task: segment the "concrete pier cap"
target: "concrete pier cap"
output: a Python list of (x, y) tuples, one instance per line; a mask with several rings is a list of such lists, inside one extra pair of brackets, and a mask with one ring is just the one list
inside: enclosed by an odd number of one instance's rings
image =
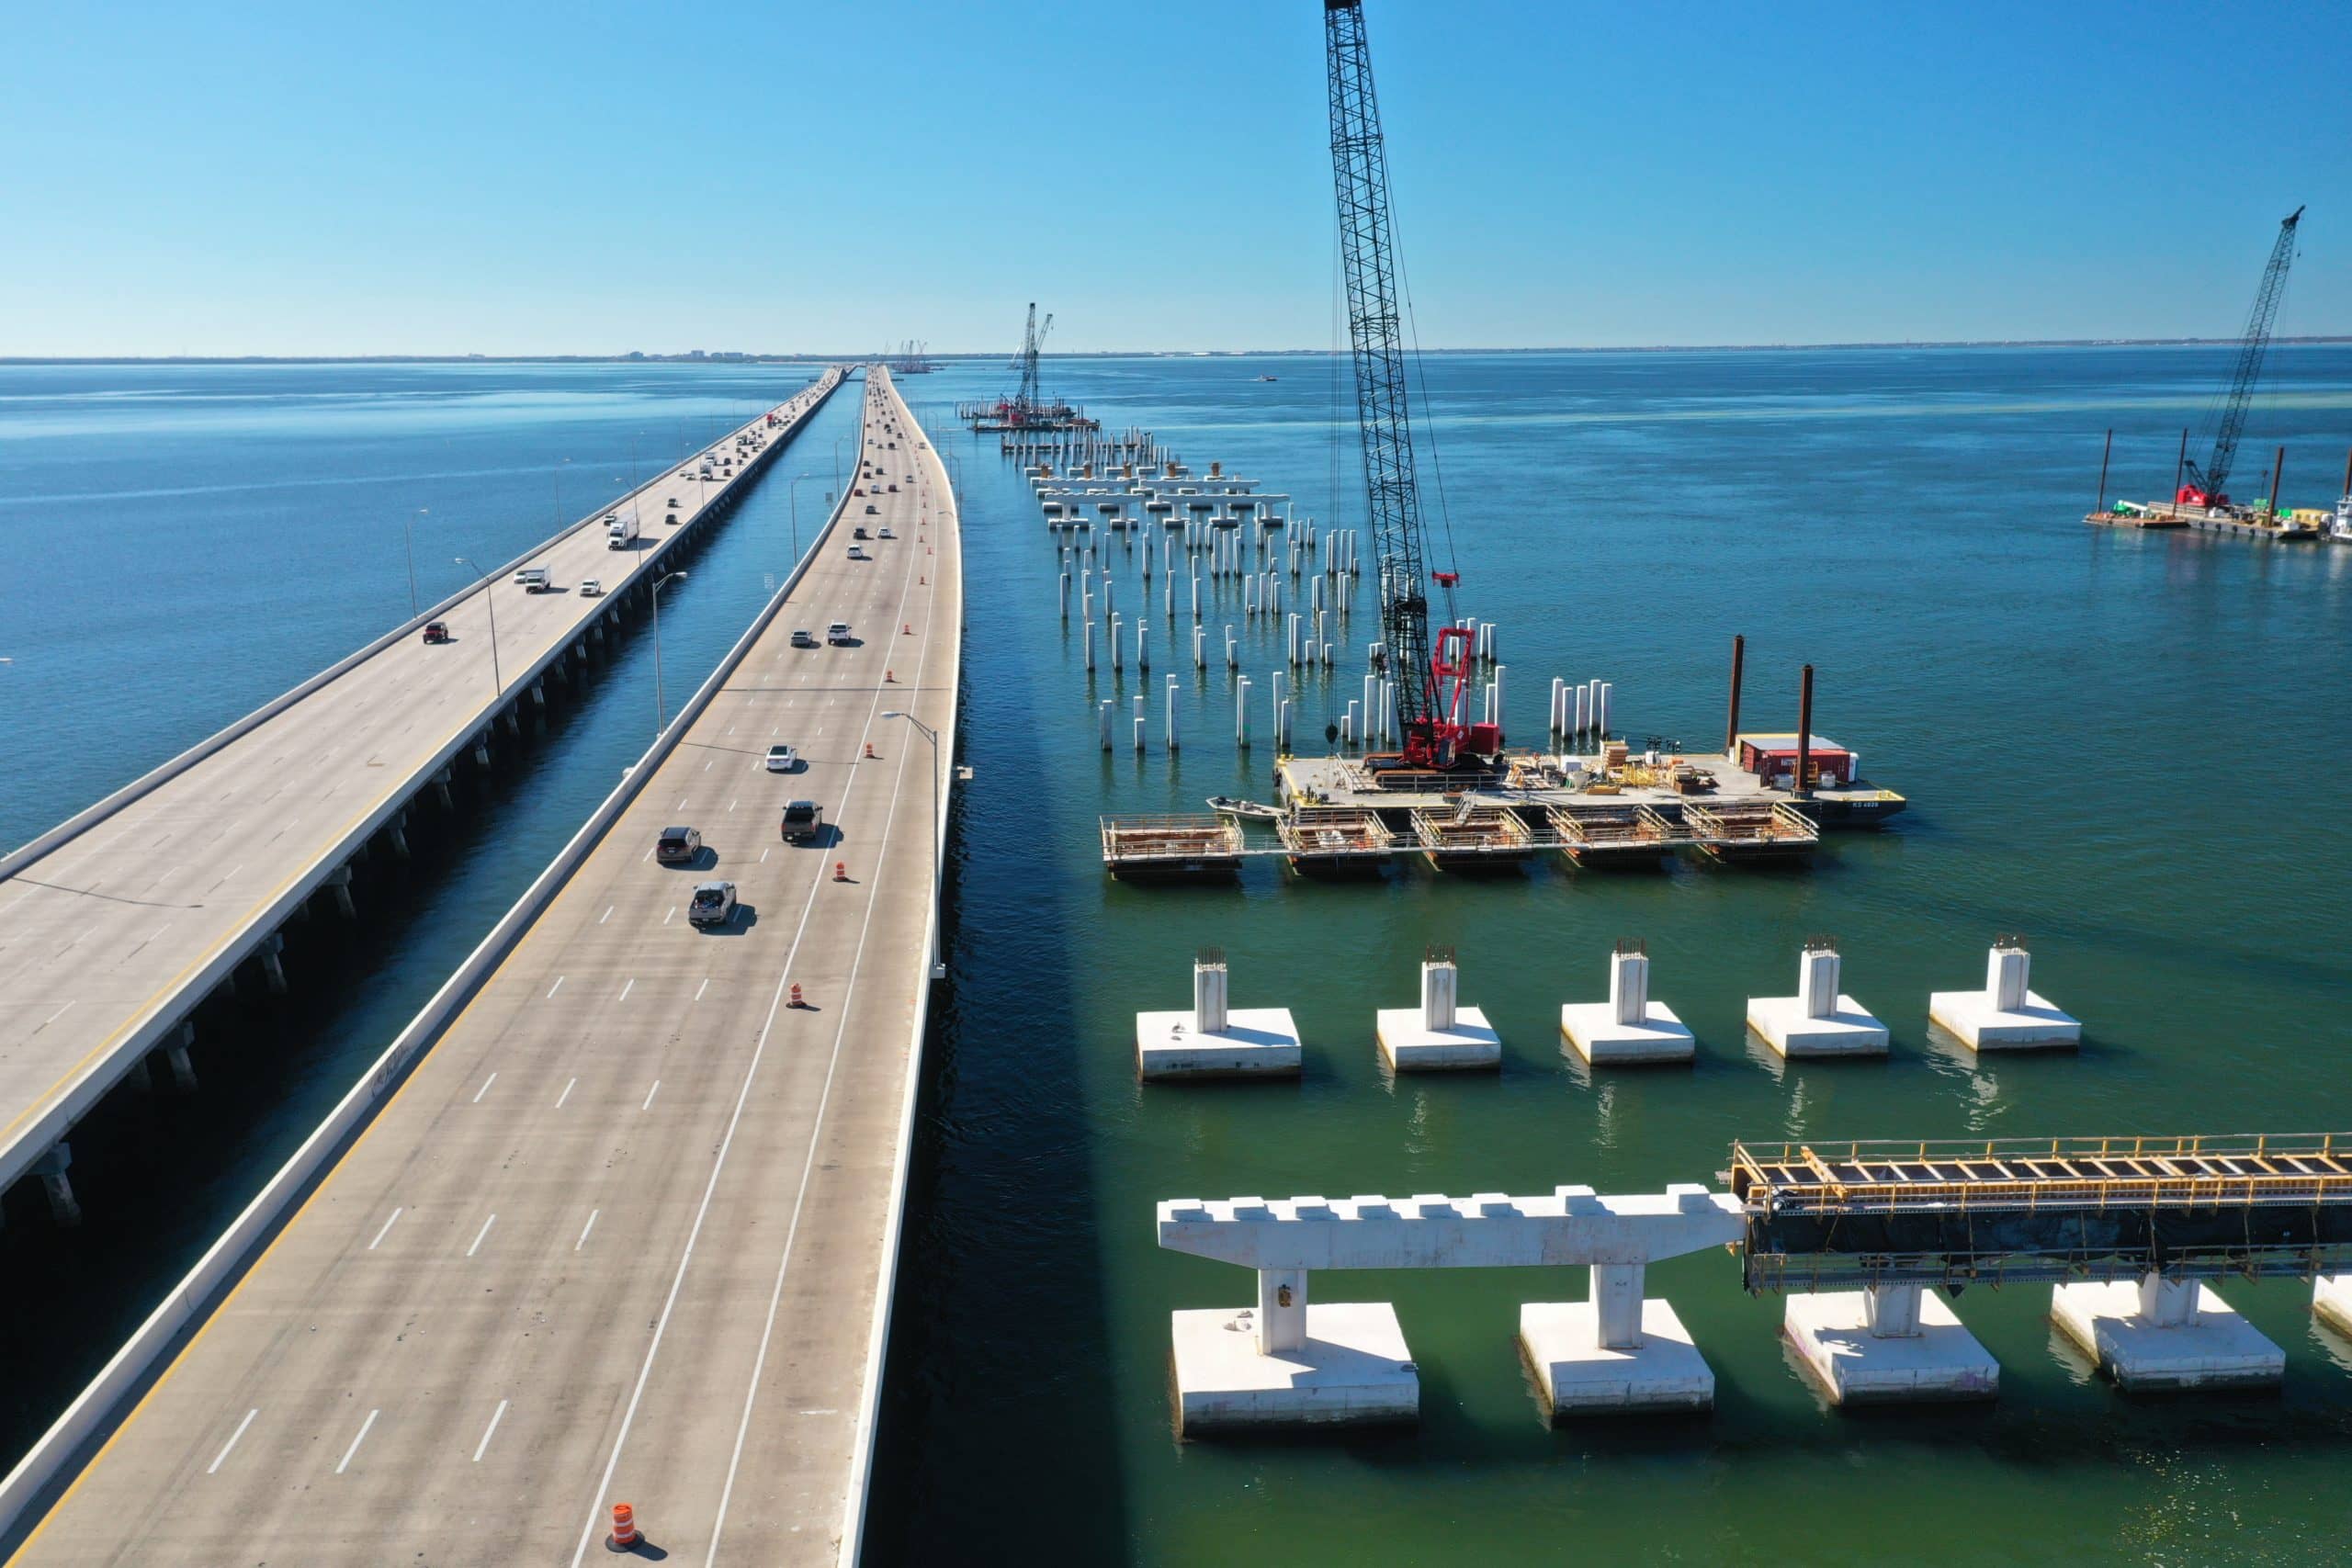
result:
[(1458, 964), (1452, 946), (1432, 946), (1427, 949), (1420, 969), (1420, 1002), (1418, 1008), (1375, 1010), (1376, 1043), (1384, 1060), (1394, 1071), (1497, 1068), (1500, 1063), (1499, 1037), (1480, 1009), (1458, 1002)]
[(1745, 1215), (1737, 1200), (1691, 1183), (1648, 1194), (1606, 1196), (1569, 1184), (1544, 1196), (1417, 1194), (1408, 1198), (1172, 1200), (1158, 1204), (1157, 1229), (1162, 1247), (1252, 1269), (1259, 1276), (1254, 1306), (1171, 1314), (1173, 1375), (1180, 1431), (1417, 1418), (1419, 1381), (1391, 1303), (1310, 1303), (1308, 1277), (1315, 1269), (1582, 1266), (1591, 1269), (1589, 1300), (1523, 1306), (1518, 1339), (1550, 1415), (1707, 1409), (1713, 1403), (1713, 1377), (1667, 1302), (1643, 1296), (1646, 1264), (1739, 1240)]

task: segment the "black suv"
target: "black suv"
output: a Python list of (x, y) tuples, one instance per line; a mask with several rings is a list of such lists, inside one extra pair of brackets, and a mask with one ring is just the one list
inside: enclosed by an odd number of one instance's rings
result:
[(675, 865), (693, 864), (698, 857), (702, 847), (702, 839), (697, 829), (684, 826), (664, 828), (660, 831), (655, 848), (655, 858), (660, 863)]

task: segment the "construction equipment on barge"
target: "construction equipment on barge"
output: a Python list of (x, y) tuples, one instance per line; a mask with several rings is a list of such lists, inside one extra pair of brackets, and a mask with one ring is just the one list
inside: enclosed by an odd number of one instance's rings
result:
[[(1465, 724), (1462, 702), (1471, 667), (1470, 635), (1453, 610), (1459, 570), (1429, 570), (1410, 418), (1385, 152), (1360, 0), (1325, 0), (1330, 139), (1367, 504), (1374, 543), (1384, 643), (1397, 676), (1395, 692), (1402, 752), (1366, 758), (1367, 767), (1492, 774), (1504, 742), (1498, 724)], [(1447, 615), (1431, 647), (1428, 592), (1432, 584), (1444, 591)]]
[(1043, 343), (1054, 321), (1049, 311), (1041, 325), (1034, 301), (1029, 305), (1023, 345), (1011, 366), (1020, 377), (1016, 390), (991, 402), (958, 404), (956, 414), (975, 432), (1088, 431), (1099, 428), (1099, 422), (1089, 418), (1080, 410), (1057, 399), (1048, 400), (1040, 389), (1039, 367)]
[[(2285, 448), (2279, 448), (2270, 474), (2267, 502), (2233, 503), (2226, 490), (2291, 267), (2302, 206), (2281, 221), (2227, 377), (2214, 406), (2211, 446), (2202, 464), (2189, 454), (2189, 432), (2183, 430), (2171, 499), (2157, 502), (2105, 502), (2107, 458), (2103, 454), (2099, 500), (2085, 521), (2098, 525), (2146, 529), (2188, 528), (2290, 541), (2315, 540), (2324, 536), (2324, 516), (2280, 513), (2278, 497)], [(2109, 432), (2107, 452), (2111, 456), (2112, 432)]]

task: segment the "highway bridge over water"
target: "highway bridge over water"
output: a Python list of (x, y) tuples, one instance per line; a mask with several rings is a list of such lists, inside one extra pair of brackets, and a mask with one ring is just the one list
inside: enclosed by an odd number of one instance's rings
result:
[[(952, 770), (961, 599), (957, 517), (944, 469), (884, 373), (869, 375), (858, 481), (789, 582), (622, 786), (6, 1488), (21, 1562), (577, 1562), (602, 1554), (614, 1503), (628, 1502), (654, 1548), (693, 1562), (830, 1562), (855, 1551), (936, 935), (937, 888)], [(690, 923), (695, 886), (728, 881), (741, 904), (718, 927)], [(690, 867), (654, 860), (656, 835), (673, 825), (698, 828), (704, 849)], [(821, 841), (786, 842), (780, 808), (802, 797), (823, 807)], [(775, 744), (798, 748), (799, 771), (771, 770)], [(848, 556), (853, 525), (878, 536)]]

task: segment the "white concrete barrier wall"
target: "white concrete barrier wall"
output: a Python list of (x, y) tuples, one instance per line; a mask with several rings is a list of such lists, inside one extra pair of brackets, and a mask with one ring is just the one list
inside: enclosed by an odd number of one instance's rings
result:
[[(0, 1190), (17, 1179), (39, 1156), (71, 1130), (135, 1063), (158, 1045), (185, 1015), (184, 998), (207, 994), (243, 961), (439, 773), (472, 744), (480, 730), (470, 724), (415, 773), (402, 792), (390, 795), (275, 899), (232, 932), (212, 958), (137, 1019), (105, 1058), (35, 1119), (21, 1125), (0, 1155)], [(380, 639), (73, 819), (88, 827), (92, 812), (110, 812), (168, 780), (433, 617), (614, 508), (606, 506)], [(481, 715), (479, 725), (494, 724), (498, 711), (527, 691), (607, 610), (601, 607), (504, 686)], [(664, 537), (645, 558), (640, 580), (653, 578), (662, 557), (690, 533), (690, 525)], [(729, 484), (741, 486), (789, 442), (774, 440)], [(34, 841), (65, 841), (68, 823)], [(718, 509), (706, 508), (693, 522), (717, 514)]]
[(29, 1506), (42, 1499), (67, 1466), (82, 1455), (187, 1328), (241, 1275), (280, 1220), (367, 1122), (410, 1066), (500, 963), (636, 795), (772, 622), (847, 508), (846, 486), (832, 512), (761, 614), (629, 773), (438, 991), (29, 1451), (0, 1483), (0, 1549), (17, 1543)]
[[(883, 1264), (866, 1357), (868, 1374), (855, 1429), (838, 1562), (846, 1568), (855, 1568), (862, 1551), (884, 1366), (895, 1294), (896, 1269), (923, 1069), (923, 1052), (932, 987), (927, 981), (920, 991), (912, 1022), (912, 1043), (899, 1129), (899, 1144), (882, 1250)], [(925, 939), (925, 951), (937, 957), (946, 838), (960, 693), (962, 576), (959, 559), (950, 648), (958, 677), (956, 696), (942, 731), (936, 761), (941, 771), (938, 818), (935, 827), (933, 890)], [(922, 436), (940, 484), (946, 489), (950, 481), (928, 431)], [(957, 497), (957, 528), (960, 540), (960, 501)]]

